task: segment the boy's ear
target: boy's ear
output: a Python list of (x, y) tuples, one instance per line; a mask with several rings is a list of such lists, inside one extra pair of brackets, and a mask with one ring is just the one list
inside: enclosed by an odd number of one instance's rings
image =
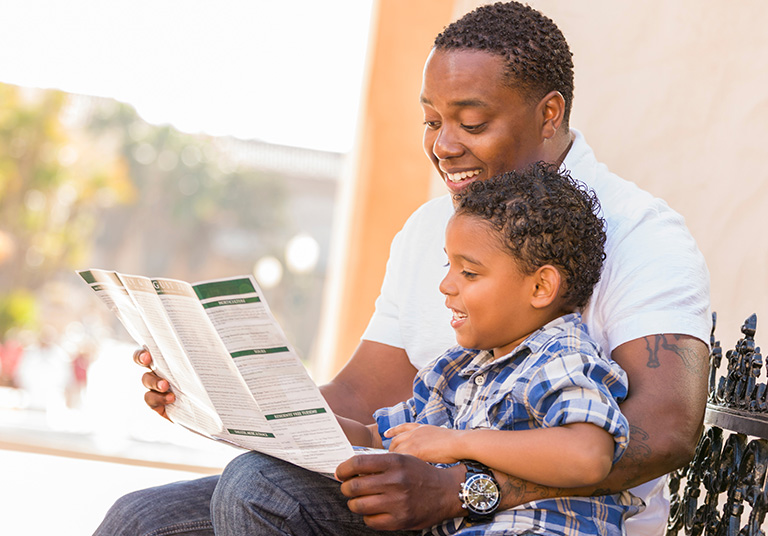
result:
[(543, 265), (534, 274), (534, 286), (530, 304), (535, 308), (540, 309), (547, 307), (553, 303), (557, 297), (559, 293), (561, 282), (561, 274), (553, 265)]

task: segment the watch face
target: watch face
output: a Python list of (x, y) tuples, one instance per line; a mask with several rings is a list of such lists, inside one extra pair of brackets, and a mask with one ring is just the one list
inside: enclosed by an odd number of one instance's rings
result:
[(500, 498), (499, 490), (496, 484), (488, 475), (482, 474), (471, 475), (465, 482), (462, 493), (464, 502), (470, 510), (476, 513), (481, 514), (493, 512), (498, 505)]

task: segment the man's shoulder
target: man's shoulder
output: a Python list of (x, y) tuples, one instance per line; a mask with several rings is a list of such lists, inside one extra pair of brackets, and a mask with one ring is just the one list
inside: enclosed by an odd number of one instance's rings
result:
[(448, 220), (453, 212), (453, 206), (450, 194), (446, 194), (431, 199), (425, 202), (414, 211), (408, 219), (408, 223), (414, 220), (435, 219), (438, 218)]
[(403, 245), (410, 244), (417, 248), (439, 245), (439, 250), (442, 251), (443, 237), (448, 221), (453, 213), (453, 205), (449, 194), (429, 200), (414, 211), (409, 217), (398, 234), (398, 239)]
[(609, 169), (607, 165), (599, 161), (581, 133), (575, 129), (571, 129), (574, 135), (574, 143), (563, 164), (572, 177), (584, 183), (596, 193), (601, 207), (601, 215), (605, 218), (609, 234), (616, 229), (627, 226), (645, 228), (645, 224), (661, 221), (665, 222), (679, 218), (679, 214), (675, 211), (662, 199), (654, 196), (631, 180), (621, 177)]

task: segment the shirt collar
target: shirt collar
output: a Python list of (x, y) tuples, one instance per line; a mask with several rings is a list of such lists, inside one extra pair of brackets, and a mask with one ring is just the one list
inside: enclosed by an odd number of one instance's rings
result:
[(532, 333), (513, 350), (495, 360), (491, 351), (487, 350), (479, 350), (464, 369), (459, 373), (463, 377), (469, 377), (476, 373), (485, 371), (492, 368), (504, 366), (517, 366), (526, 356), (540, 351), (554, 335), (569, 329), (580, 329), (586, 331), (586, 326), (581, 322), (581, 313), (575, 312), (558, 317)]

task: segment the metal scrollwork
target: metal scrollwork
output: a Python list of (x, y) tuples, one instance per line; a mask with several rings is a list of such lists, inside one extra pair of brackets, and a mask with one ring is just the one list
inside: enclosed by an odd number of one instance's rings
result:
[(725, 352), (726, 370), (718, 378), (718, 370), (723, 358), (723, 350), (714, 335), (715, 316), (713, 315), (710, 358), (709, 395), (705, 420), (706, 428), (699, 442), (694, 458), (688, 466), (671, 473), (669, 477), (670, 511), (667, 527), (667, 536), (677, 535), (681, 531), (687, 536), (766, 536), (765, 519), (768, 507), (768, 405), (766, 398), (768, 387), (759, 381), (763, 366), (763, 359), (755, 340), (757, 318), (754, 314), (746, 320), (741, 329), (743, 336), (732, 349)]
[(745, 336), (737, 342), (736, 347), (726, 353), (727, 371), (725, 376), (720, 378), (714, 398), (714, 402), (729, 408), (741, 409), (753, 412), (766, 412), (766, 384), (757, 382), (762, 369), (763, 363), (760, 347), (756, 347), (754, 338), (756, 331), (757, 316), (753, 314), (743, 323), (741, 331)]

